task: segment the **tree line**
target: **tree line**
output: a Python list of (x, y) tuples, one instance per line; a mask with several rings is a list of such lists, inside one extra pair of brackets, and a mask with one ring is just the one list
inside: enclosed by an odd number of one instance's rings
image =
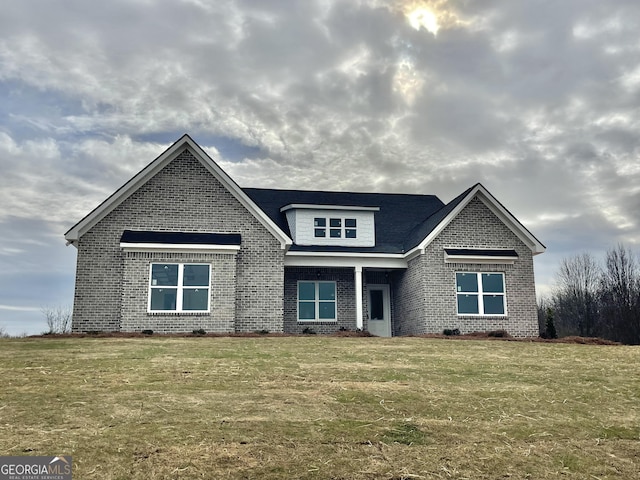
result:
[(552, 294), (538, 301), (538, 317), (541, 335), (549, 337), (577, 335), (587, 337), (599, 337), (628, 344), (640, 345), (640, 259), (628, 248), (621, 244), (607, 251), (603, 262), (599, 262), (591, 253), (581, 253), (562, 260), (556, 275), (556, 284)]

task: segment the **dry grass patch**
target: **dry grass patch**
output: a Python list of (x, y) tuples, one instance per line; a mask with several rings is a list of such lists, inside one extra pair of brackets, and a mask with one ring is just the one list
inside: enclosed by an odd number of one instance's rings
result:
[(502, 342), (478, 340), (455, 342), (421, 338), (256, 337), (252, 338), (193, 337), (177, 338), (49, 338), (0, 340), (0, 373), (4, 382), (0, 394), (0, 452), (9, 455), (71, 454), (74, 459), (74, 478), (90, 479), (265, 478), (394, 479), (594, 478), (601, 479), (640, 477), (640, 388), (638, 347)]

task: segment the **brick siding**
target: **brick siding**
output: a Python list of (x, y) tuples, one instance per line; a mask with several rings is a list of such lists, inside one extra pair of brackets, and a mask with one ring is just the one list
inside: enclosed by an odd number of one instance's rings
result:
[[(236, 260), (234, 254), (178, 253), (140, 252), (126, 252), (124, 260), (124, 267), (122, 305), (122, 319), (120, 327), (122, 331), (139, 331), (150, 329), (157, 333), (188, 332), (199, 329), (209, 332), (233, 332), (235, 328), (235, 310)], [(150, 263), (207, 263), (211, 265), (210, 286), (210, 313), (206, 314), (163, 313), (151, 314), (147, 312), (149, 288)]]
[[(210, 330), (251, 331), (264, 329), (274, 332), (283, 331), (283, 273), (284, 253), (278, 240), (241, 204), (233, 196), (189, 151), (185, 150), (79, 239), (74, 307), (73, 331), (117, 331), (123, 327), (136, 329), (143, 324), (155, 331), (191, 331), (196, 322), (209, 325)], [(220, 300), (224, 312), (217, 313), (214, 304), (210, 317), (194, 320), (193, 316), (146, 314), (147, 322), (143, 322), (140, 311), (131, 306), (132, 297), (141, 298), (139, 293), (125, 292), (123, 286), (125, 255), (118, 244), (124, 229), (138, 230), (232, 233), (240, 233), (242, 237), (241, 249), (235, 258), (236, 266), (235, 298)], [(127, 269), (144, 269), (142, 259), (129, 258)], [(235, 302), (235, 322), (232, 328), (229, 323), (230, 301)], [(126, 312), (131, 318), (123, 318), (123, 295), (127, 296)], [(210, 259), (215, 270), (224, 266), (218, 259)], [(222, 295), (231, 295), (231, 290), (215, 291)], [(139, 308), (146, 308), (146, 297)]]
[[(396, 283), (395, 294), (400, 305), (397, 313), (402, 323), (396, 327), (396, 333), (400, 335), (431, 333), (441, 333), (445, 329), (457, 328), (463, 333), (503, 329), (515, 336), (538, 336), (538, 329), (532, 251), (476, 196), (429, 246), (424, 254), (410, 261), (408, 270), (400, 274)], [(478, 317), (457, 315), (456, 304), (455, 271), (481, 272), (504, 272), (505, 278), (507, 316), (488, 316)], [(516, 250), (519, 257), (513, 265), (449, 264), (444, 263), (443, 248), (507, 248)]]
[[(338, 331), (341, 327), (351, 330), (356, 330), (355, 288), (353, 268), (333, 268), (287, 267), (285, 271), (284, 298), (284, 330), (288, 333), (302, 333), (305, 328), (309, 328), (319, 334), (329, 334)], [(297, 287), (298, 281), (336, 281), (336, 299), (337, 321), (327, 322), (304, 321), (298, 322), (297, 317)]]

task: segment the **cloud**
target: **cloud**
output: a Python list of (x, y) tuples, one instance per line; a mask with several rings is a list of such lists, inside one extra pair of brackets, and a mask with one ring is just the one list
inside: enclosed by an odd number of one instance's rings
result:
[[(550, 2), (465, 2), (457, 0), (355, 1), (343, 2), (324, 0), (289, 3), (251, 0), (213, 3), (196, 0), (161, 2), (117, 0), (96, 4), (75, 0), (54, 4), (25, 0), (4, 5), (0, 25), (0, 155), (0, 220), (5, 230), (47, 245), (44, 252), (55, 253), (61, 234), (187, 131), (243, 186), (394, 192), (436, 193), (446, 202), (479, 180), (550, 248), (536, 263), (540, 284), (547, 284), (559, 256), (586, 249), (600, 250), (621, 240), (636, 246), (640, 240), (638, 111), (640, 107), (640, 52), (635, 25), (640, 21), (640, 10), (634, 0), (606, 3), (593, 0)], [(43, 245), (13, 241), (0, 249), (0, 261), (10, 259), (5, 265), (20, 265)], [(407, 14), (421, 8), (433, 13), (438, 24), (437, 32), (411, 26)], [(31, 307), (37, 300), (24, 297), (16, 307)], [(71, 260), (59, 273), (73, 278)], [(0, 305), (15, 305), (5, 296), (0, 295)]]

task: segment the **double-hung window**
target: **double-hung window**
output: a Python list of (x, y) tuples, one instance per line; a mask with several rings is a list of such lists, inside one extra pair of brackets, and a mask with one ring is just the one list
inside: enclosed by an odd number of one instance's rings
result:
[(300, 281), (298, 284), (298, 321), (334, 321), (337, 319), (336, 314), (336, 283), (332, 281)]
[(506, 315), (505, 300), (504, 273), (497, 273), (456, 272), (456, 285), (457, 309), (458, 315)]
[(151, 267), (149, 293), (149, 312), (208, 312), (210, 300), (210, 264), (187, 264), (153, 263)]

